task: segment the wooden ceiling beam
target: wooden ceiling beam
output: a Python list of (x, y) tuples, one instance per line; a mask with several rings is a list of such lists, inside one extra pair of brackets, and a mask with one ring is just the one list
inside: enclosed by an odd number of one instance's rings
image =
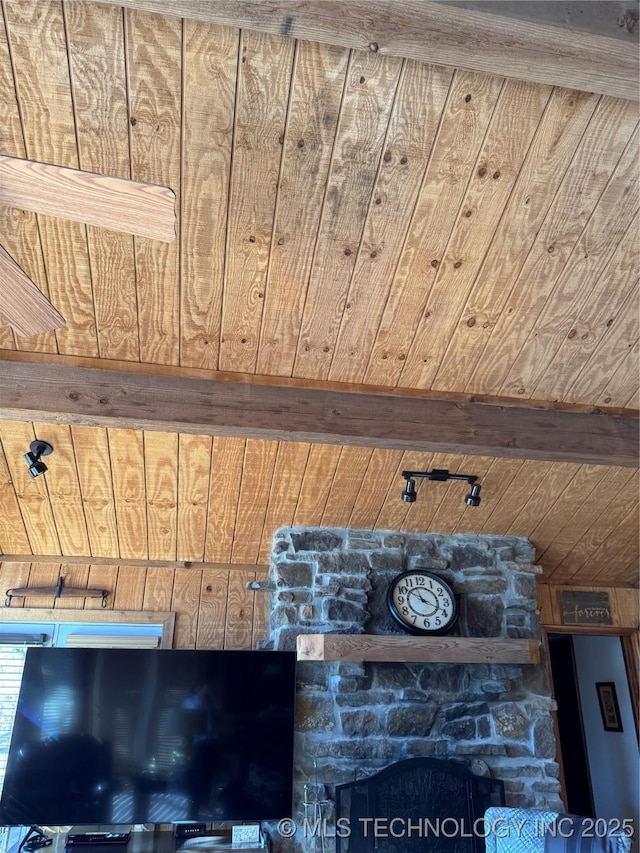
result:
[(225, 381), (170, 375), (137, 373), (39, 363), (3, 360), (0, 372), (0, 418), (211, 435), (219, 435), (469, 454), (635, 467), (638, 463), (638, 419), (636, 413), (611, 415), (599, 410), (577, 412), (545, 407), (511, 405), (425, 396), (395, 392), (293, 386), (228, 375)]
[(109, 567), (113, 568), (123, 566), (145, 569), (154, 568), (192, 569), (238, 572), (267, 573), (269, 566), (264, 564), (231, 563), (183, 560), (155, 560), (135, 559), (119, 557), (98, 557), (89, 555), (77, 556), (17, 554), (0, 554), (0, 564), (18, 563), (25, 564), (58, 564), (62, 566), (69, 566), (73, 565)]
[(426, 0), (348, 0), (341, 2), (326, 0), (279, 0), (270, 4), (260, 0), (99, 0), (134, 9), (242, 28), (406, 58), (545, 84), (556, 85), (629, 99), (638, 99), (638, 77), (639, 73), (637, 32), (625, 30), (621, 39), (607, 35), (617, 24), (619, 13), (617, 4), (600, 2), (606, 19), (612, 22), (602, 33), (585, 31), (575, 26), (557, 26), (555, 20), (527, 20), (526, 13), (511, 9), (508, 16)]

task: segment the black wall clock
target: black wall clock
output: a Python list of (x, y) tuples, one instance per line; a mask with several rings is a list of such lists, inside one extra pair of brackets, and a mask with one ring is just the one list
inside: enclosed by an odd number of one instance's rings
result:
[(392, 617), (405, 631), (415, 635), (437, 635), (448, 631), (456, 622), (458, 615), (457, 605), (454, 593), (448, 584), (436, 574), (422, 569), (415, 569), (401, 573), (393, 579), (388, 589), (387, 604)]

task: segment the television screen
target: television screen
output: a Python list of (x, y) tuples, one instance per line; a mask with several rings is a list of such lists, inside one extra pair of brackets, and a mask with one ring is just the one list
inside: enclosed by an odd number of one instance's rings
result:
[(0, 825), (54, 825), (201, 822), (278, 819), (291, 813), (292, 801), (295, 653), (258, 651), (217, 651), (30, 648), (27, 653), (0, 806)]

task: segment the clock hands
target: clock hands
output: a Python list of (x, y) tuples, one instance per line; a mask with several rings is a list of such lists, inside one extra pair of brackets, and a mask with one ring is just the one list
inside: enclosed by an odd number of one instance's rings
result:
[(408, 593), (409, 597), (413, 596), (417, 596), (418, 600), (424, 605), (429, 608), (431, 612), (427, 613), (423, 611), (422, 615), (429, 616), (433, 615), (438, 609), (438, 603), (436, 599), (435, 604), (427, 598), (425, 598), (421, 595), (421, 591), (417, 588), (413, 588)]

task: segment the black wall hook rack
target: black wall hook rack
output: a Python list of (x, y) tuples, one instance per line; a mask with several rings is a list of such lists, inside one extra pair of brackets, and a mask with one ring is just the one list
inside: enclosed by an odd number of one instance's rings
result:
[(102, 598), (101, 607), (106, 609), (106, 603), (109, 592), (106, 590), (87, 588), (64, 587), (64, 577), (60, 575), (56, 586), (42, 587), (33, 587), (11, 588), (6, 591), (5, 606), (10, 608), (12, 599), (35, 595), (52, 595), (55, 600), (61, 597), (75, 597)]

